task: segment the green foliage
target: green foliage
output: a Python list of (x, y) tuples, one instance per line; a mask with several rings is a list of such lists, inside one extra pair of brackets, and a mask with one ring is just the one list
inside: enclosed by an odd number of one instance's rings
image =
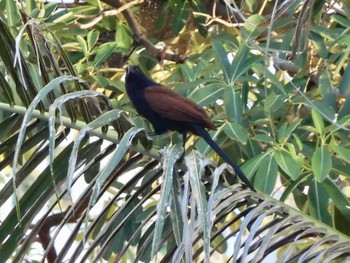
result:
[[(129, 258), (145, 261), (209, 261), (211, 255), (245, 261), (252, 255), (263, 258), (272, 244), (281, 260), (290, 256), (285, 244), (293, 242), (300, 254), (307, 245), (324, 246), (323, 234), (310, 227), (314, 239), (304, 240), (294, 216), (297, 212), (269, 199), (269, 195), (283, 202), (287, 201), (303, 212), (328, 225), (327, 234), (334, 228), (350, 236), (349, 225), (350, 127), (350, 93), (349, 38), (350, 10), (348, 1), (331, 2), (327, 1), (287, 1), (283, 3), (251, 0), (243, 1), (211, 1), (168, 0), (164, 1), (124, 2), (114, 1), (115, 6), (110, 6), (99, 0), (91, 0), (70, 5), (29, 0), (0, 2), (0, 159), (0, 210), (5, 211), (0, 218), (0, 262), (31, 260), (32, 244), (38, 237), (44, 248), (42, 255), (50, 260), (117, 260), (125, 261)], [(122, 77), (126, 64), (138, 64), (154, 79), (169, 86), (205, 108), (218, 129), (210, 132), (215, 141), (239, 164), (261, 194), (254, 194), (237, 185), (235, 177), (225, 165), (217, 167), (198, 153), (209, 156), (214, 153), (203, 140), (192, 136), (183, 155), (180, 135), (172, 133), (150, 139), (145, 132), (151, 129), (148, 123), (136, 115), (125, 93)], [(54, 241), (68, 223), (72, 223), (64, 248), (57, 253), (50, 240)], [(340, 235), (330, 246), (335, 246), (347, 238)], [(274, 228), (267, 224), (269, 216), (276, 219)], [(287, 238), (291, 238), (270, 244), (271, 238)], [(234, 252), (227, 256), (228, 248), (234, 245)], [(13, 195), (16, 203), (7, 208)], [(333, 255), (319, 255), (323, 260)], [(127, 12), (119, 10), (125, 3)], [(220, 163), (215, 154), (212, 159)]]

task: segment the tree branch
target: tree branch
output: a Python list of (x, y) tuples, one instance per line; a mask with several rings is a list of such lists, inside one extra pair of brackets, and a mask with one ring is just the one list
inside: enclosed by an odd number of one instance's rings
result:
[[(126, 20), (130, 28), (134, 35), (133, 36), (134, 41), (143, 46), (155, 57), (160, 61), (164, 59), (173, 61), (179, 63), (183, 63), (185, 59), (180, 56), (181, 55), (166, 52), (165, 49), (160, 49), (155, 46), (151, 41), (149, 41), (141, 31), (137, 22), (130, 12), (122, 7), (125, 5), (118, 0), (100, 0), (103, 2), (117, 9), (122, 10), (121, 12)], [(143, 0), (140, 0), (139, 3), (143, 2)]]

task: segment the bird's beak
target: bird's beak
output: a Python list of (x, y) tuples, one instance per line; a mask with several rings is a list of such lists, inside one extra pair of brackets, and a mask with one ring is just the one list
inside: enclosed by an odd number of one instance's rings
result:
[(127, 66), (125, 70), (126, 72), (127, 75), (130, 71), (130, 66)]

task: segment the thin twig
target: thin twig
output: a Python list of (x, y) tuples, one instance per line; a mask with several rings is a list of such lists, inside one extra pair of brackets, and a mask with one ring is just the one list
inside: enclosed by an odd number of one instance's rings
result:
[(218, 17), (213, 17), (212, 15), (204, 14), (206, 13), (197, 12), (193, 12), (193, 15), (198, 16), (202, 16), (207, 18), (208, 20), (208, 22), (204, 25), (207, 26), (208, 26), (214, 23), (218, 23), (223, 25), (227, 27), (235, 27), (242, 26), (245, 24), (243, 23), (234, 23), (228, 22)]
[[(57, 3), (57, 8), (72, 8), (77, 7), (90, 5), (89, 3), (85, 2), (80, 2), (76, 1), (72, 3)], [(52, 1), (47, 1), (43, 3), (45, 4), (44, 5), (52, 3)]]

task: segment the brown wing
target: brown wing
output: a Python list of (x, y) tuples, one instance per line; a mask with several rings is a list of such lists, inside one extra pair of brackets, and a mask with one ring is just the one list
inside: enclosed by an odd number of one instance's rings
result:
[(212, 129), (216, 129), (216, 127), (211, 121), (204, 110), (199, 106), (190, 100), (163, 86), (153, 86), (147, 87), (144, 91), (144, 95), (146, 100), (152, 109), (163, 117), (169, 119), (177, 121), (192, 122), (201, 124), (206, 128)]

